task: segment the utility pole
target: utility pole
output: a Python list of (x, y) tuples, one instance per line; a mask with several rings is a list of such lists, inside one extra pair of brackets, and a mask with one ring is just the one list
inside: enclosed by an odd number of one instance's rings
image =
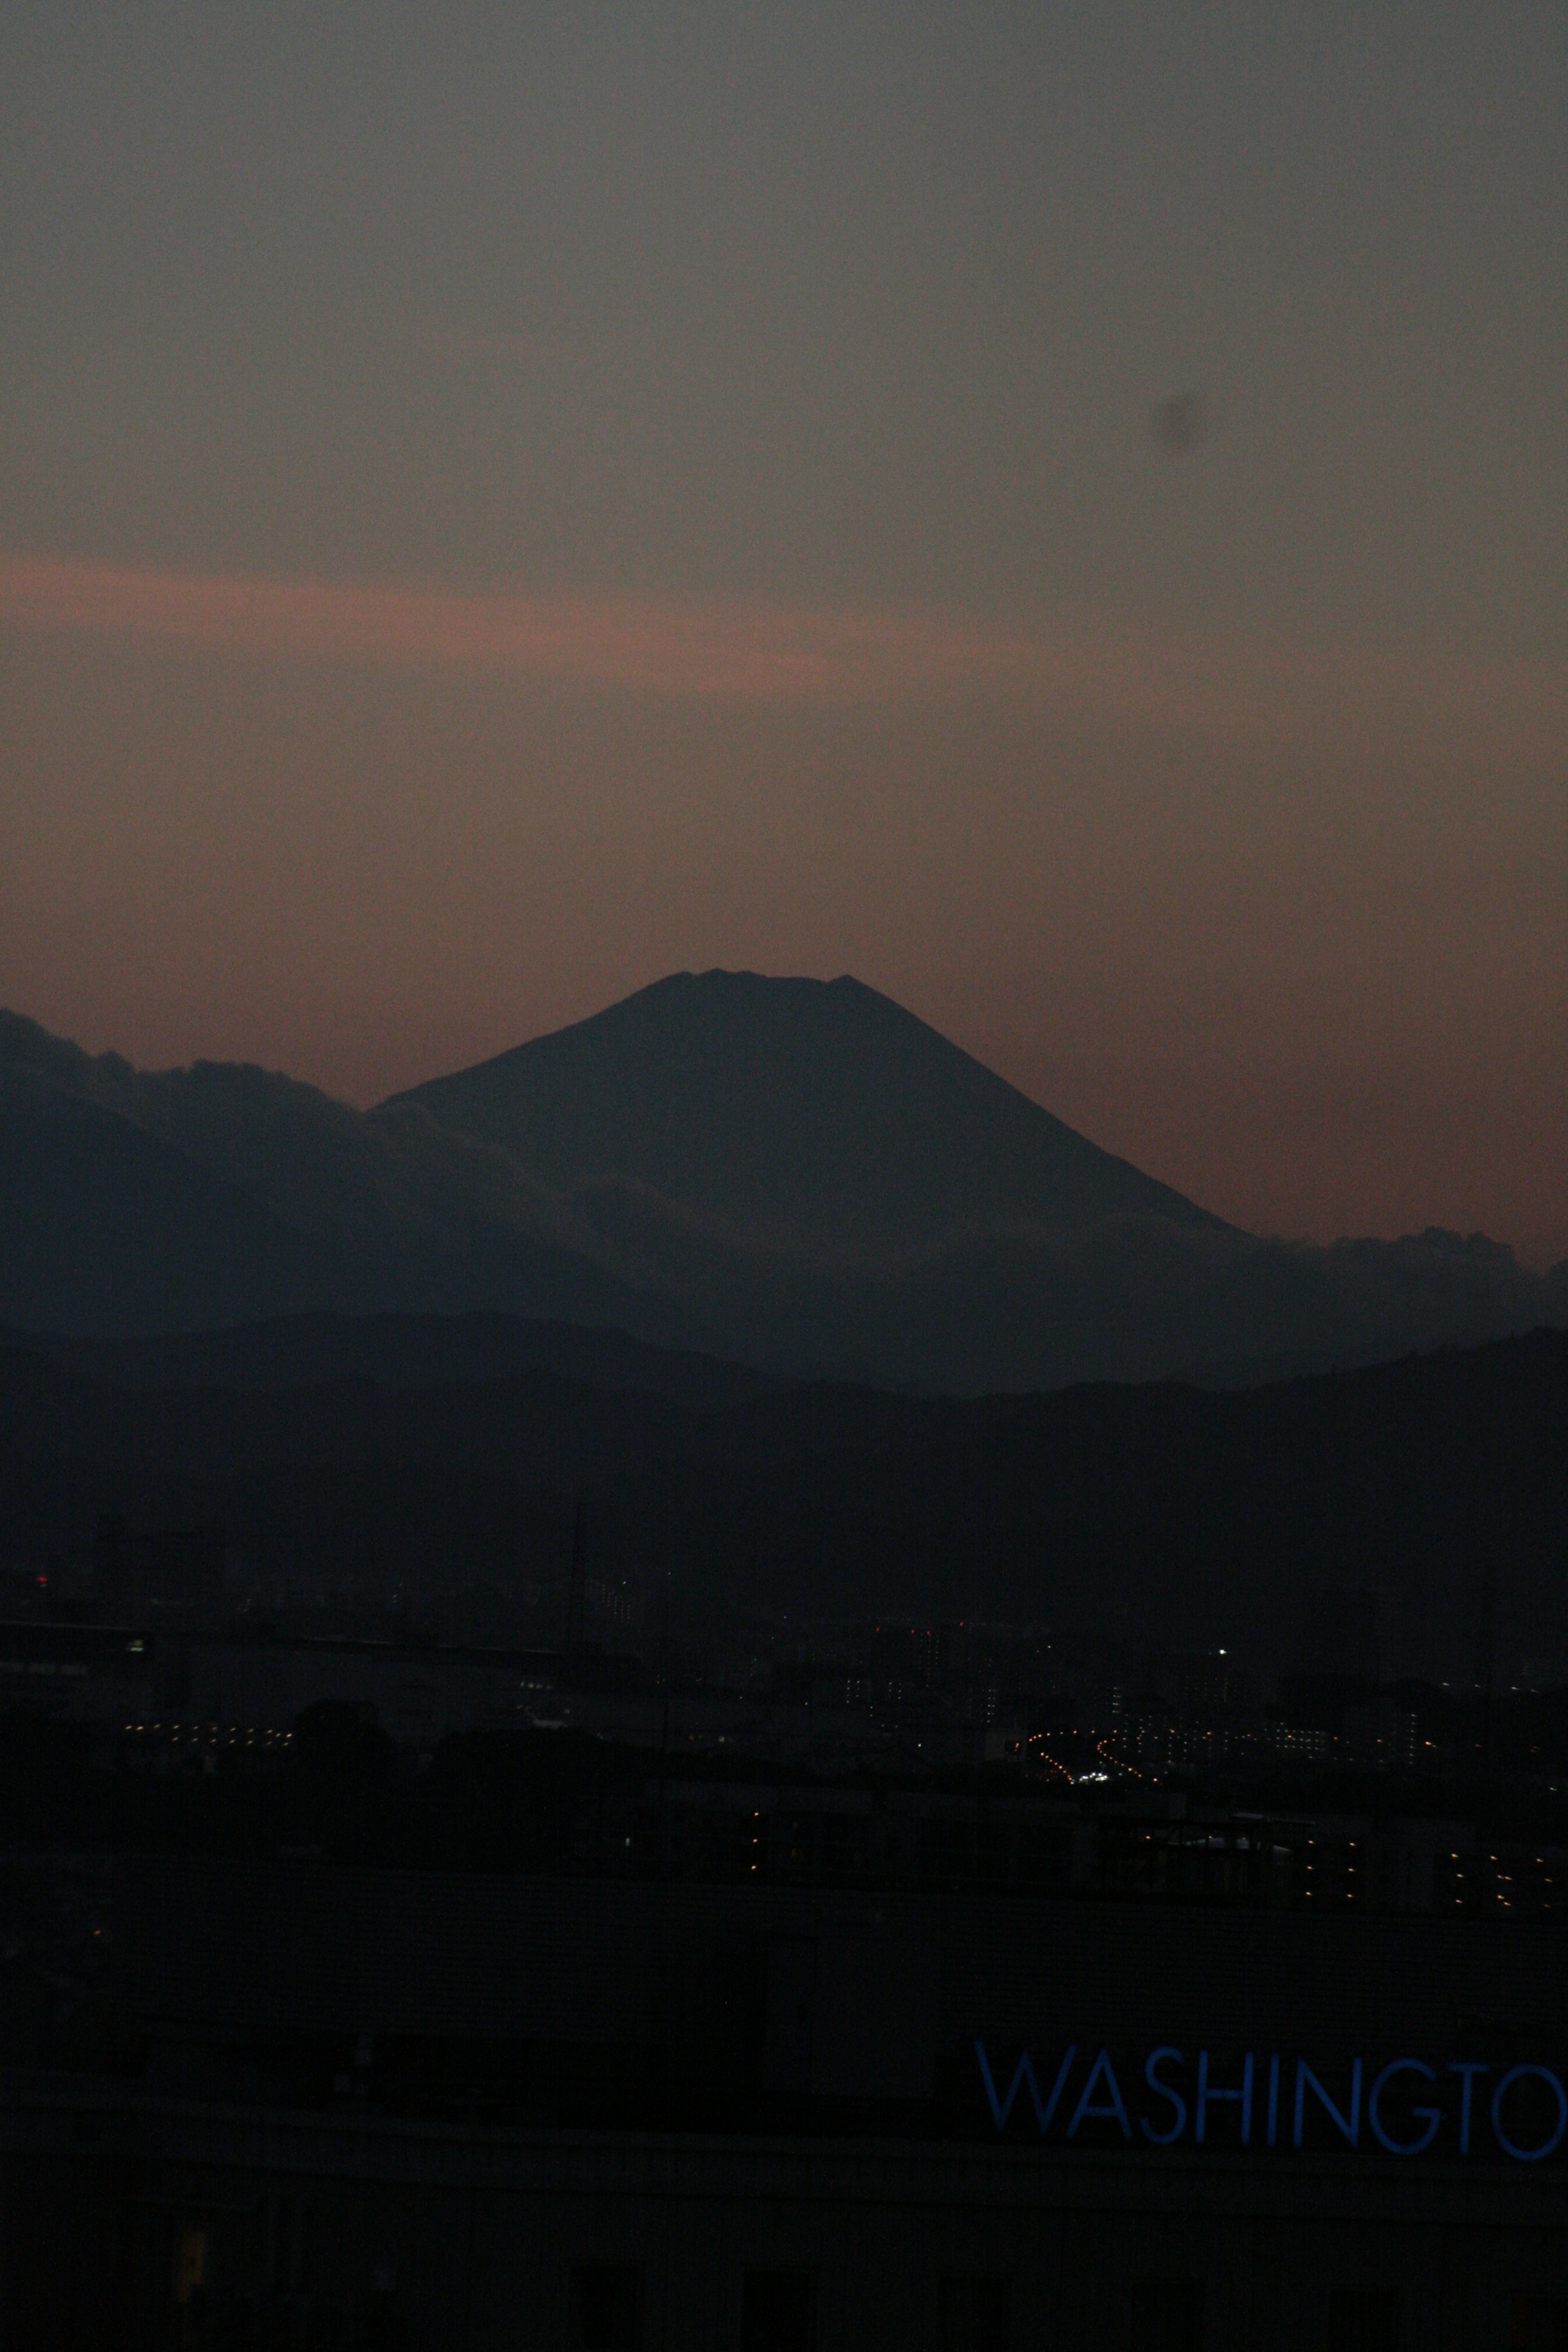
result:
[(584, 1647), (585, 1615), (586, 1514), (586, 1490), (580, 1488), (575, 1504), (566, 1625), (565, 1646), (568, 1656), (575, 1656)]

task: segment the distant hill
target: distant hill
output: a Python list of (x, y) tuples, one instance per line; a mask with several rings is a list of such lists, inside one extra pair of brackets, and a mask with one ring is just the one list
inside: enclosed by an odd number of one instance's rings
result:
[(1568, 1322), (1568, 1265), (1536, 1277), (1497, 1244), (1440, 1233), (1318, 1249), (1249, 1237), (1086, 1140), (895, 1003), (861, 985), (714, 972), (670, 977), (592, 1018), (361, 1114), (282, 1076), (227, 1064), (145, 1075), (112, 1054), (92, 1058), (16, 1014), (0, 1014), (0, 1323), (85, 1339), (198, 1330), (307, 1314), (500, 1314), (602, 1328), (793, 1377), (845, 1378), (935, 1392), (1041, 1389), (1089, 1379), (1194, 1378), (1228, 1385)]
[(783, 1383), (751, 1368), (697, 1353), (654, 1346), (613, 1328), (486, 1313), (353, 1315), (317, 1312), (212, 1330), (106, 1339), (43, 1337), (0, 1329), (0, 1345), (26, 1357), (38, 1357), (89, 1384), (135, 1391), (283, 1391), (363, 1382), (390, 1391), (413, 1392), (542, 1373), (586, 1389), (660, 1398), (699, 1411), (718, 1410), (776, 1391)]
[(200, 1329), (320, 1308), (357, 1315), (376, 1309), (504, 1310), (677, 1337), (680, 1318), (664, 1301), (645, 1299), (605, 1265), (552, 1198), (506, 1156), (436, 1128), (416, 1108), (372, 1120), (308, 1087), (254, 1066), (202, 1063), (173, 1073), (140, 1074), (115, 1054), (92, 1057), (15, 1014), (0, 1013), (0, 1323), (82, 1337)]
[(409, 1605), (460, 1626), (476, 1610), (505, 1639), (531, 1610), (535, 1637), (560, 1638), (577, 1496), (586, 1495), (590, 1574), (644, 1591), (668, 1578), (676, 1636), (744, 1656), (748, 1624), (888, 1613), (1042, 1624), (1098, 1654), (1235, 1645), (1255, 1659), (1300, 1666), (1349, 1609), (1375, 1605), (1387, 1670), (1469, 1680), (1489, 1641), (1501, 1676), (1568, 1677), (1568, 1333), (1542, 1332), (1493, 1345), (1222, 1394), (1171, 1384), (1086, 1387), (1029, 1397), (916, 1398), (835, 1384), (784, 1386), (611, 1339), (563, 1340), (560, 1332), (384, 1318), (367, 1327), (293, 1325), (173, 1346), (45, 1347), (0, 1338), (0, 1565), (90, 1560), (97, 1515), (110, 1510), (138, 1528), (215, 1526), (260, 1591), (303, 1587), (373, 1605), (401, 1591)]

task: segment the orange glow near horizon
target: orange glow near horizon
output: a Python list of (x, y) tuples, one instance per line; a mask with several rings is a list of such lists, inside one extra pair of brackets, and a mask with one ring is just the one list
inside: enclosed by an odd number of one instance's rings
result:
[(1568, 850), (1558, 781), (1568, 727), (1558, 671), (1069, 626), (1004, 629), (942, 612), (809, 609), (785, 604), (510, 595), (0, 557), (0, 693), (7, 725), (0, 803), (0, 1000), (87, 1045), (152, 1064), (253, 1058), (363, 1104), (584, 1015), (671, 970), (724, 966), (858, 977), (906, 1004), (1082, 1132), (1243, 1225), (1311, 1235), (1484, 1229), (1542, 1263), (1568, 1250), (1568, 1139), (1560, 1075), (1568, 1053)]
[(250, 1059), (362, 1105), (576, 1021), (678, 970), (855, 976), (909, 1008), (1079, 1131), (1237, 1224), (1306, 1237), (1479, 1229), (1538, 1264), (1568, 1254), (1568, 192), (1563, 12), (1449, 0), (1439, 10), (1112, 9), (506, 10), (459, 0), (438, 40), (395, 11), (34, 10), (0, 77), (0, 1004), (143, 1066)]

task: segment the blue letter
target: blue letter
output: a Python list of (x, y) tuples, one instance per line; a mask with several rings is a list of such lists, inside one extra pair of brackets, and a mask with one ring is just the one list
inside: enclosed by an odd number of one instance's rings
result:
[[(1568, 2097), (1558, 2076), (1551, 2070), (1539, 2064), (1520, 2064), (1510, 2069), (1500, 2082), (1492, 2099), (1490, 2116), (1493, 2136), (1505, 2153), (1519, 2161), (1538, 2161), (1552, 2154), (1568, 2130)], [(1506, 2092), (1515, 2081), (1529, 2074), (1539, 2077), (1551, 2084), (1557, 2104), (1558, 2118), (1554, 2132), (1539, 2147), (1526, 2150), (1515, 2145), (1504, 2135), (1500, 2119), (1501, 2104)]]
[[(1115, 2075), (1106, 2050), (1102, 2048), (1098, 2054), (1068, 2127), (1068, 2137), (1073, 2137), (1084, 2119), (1112, 2119), (1118, 2122), (1125, 2139), (1131, 2140), (1131, 2132)], [(1109, 2102), (1096, 2105), (1089, 2105), (1090, 2095), (1103, 2073), (1110, 2093)]]
[(1407, 2157), (1424, 2152), (1432, 2143), (1441, 2125), (1441, 2111), (1434, 2107), (1416, 2107), (1412, 2110), (1413, 2120), (1424, 2122), (1426, 2126), (1421, 2137), (1405, 2144), (1392, 2138), (1381, 2124), (1378, 2098), (1390, 2078), (1402, 2072), (1415, 2072), (1429, 2082), (1436, 2082), (1433, 2068), (1422, 2062), (1405, 2058), (1386, 2064), (1372, 2084), (1367, 2105), (1367, 2117), (1373, 2137), (1387, 2152)]
[(1270, 2055), (1269, 2067), (1267, 2119), (1267, 2144), (1270, 2148), (1276, 2145), (1278, 2118), (1279, 2078), (1279, 2058), (1277, 2053)]
[(1208, 2052), (1202, 2050), (1199, 2056), (1194, 2137), (1197, 2145), (1203, 2145), (1205, 2137), (1206, 2105), (1222, 2101), (1238, 2101), (1241, 2105), (1241, 2145), (1246, 2147), (1250, 2142), (1254, 2068), (1254, 2060), (1251, 2052), (1245, 2055), (1242, 2087), (1233, 2090), (1210, 2088), (1208, 2078)]
[(1359, 2057), (1353, 2062), (1352, 2076), (1352, 2095), (1348, 2117), (1334, 2105), (1319, 2080), (1302, 2059), (1298, 2060), (1296, 2080), (1294, 2126), (1294, 2146), (1299, 2149), (1302, 2147), (1305, 2090), (1309, 2084), (1328, 2114), (1352, 2147), (1358, 2145), (1363, 2071), (1363, 2062)]
[(1463, 2078), (1460, 2133), (1460, 2155), (1467, 2158), (1470, 2151), (1473, 2077), (1489, 2071), (1486, 2063), (1456, 2062), (1450, 2063), (1447, 2070), (1460, 2074)]
[(1026, 2081), (1042, 2136), (1047, 2129), (1076, 2053), (1076, 2045), (1069, 2044), (1059, 2069), (1048, 2101), (1042, 2106), (1037, 2084), (1027, 2051), (1020, 2057), (1005, 2102), (999, 2101), (984, 2044), (977, 2039), (974, 2045), (985, 2090), (998, 2131), (1004, 2129), (1021, 2083)]
[(1176, 2119), (1173, 2127), (1161, 2135), (1154, 2132), (1146, 2117), (1141, 2117), (1141, 2129), (1152, 2145), (1167, 2146), (1179, 2139), (1184, 2129), (1187, 2118), (1186, 2104), (1180, 2095), (1159, 2080), (1154, 2070), (1160, 2061), (1170, 2058), (1179, 2064), (1184, 2063), (1182, 2053), (1172, 2046), (1163, 2046), (1150, 2054), (1145, 2065), (1145, 2080), (1151, 2089), (1172, 2105)]

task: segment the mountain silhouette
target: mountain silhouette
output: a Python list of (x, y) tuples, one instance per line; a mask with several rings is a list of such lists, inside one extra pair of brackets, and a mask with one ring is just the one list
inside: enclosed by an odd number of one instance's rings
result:
[(638, 1187), (680, 1216), (710, 1224), (740, 1243), (827, 1260), (900, 1263), (960, 1239), (1014, 1225), (1077, 1229), (1109, 1216), (1147, 1216), (1196, 1228), (1218, 1223), (1175, 1192), (1088, 1141), (912, 1014), (850, 977), (829, 982), (715, 971), (671, 976), (584, 1021), (394, 1099), (423, 1108), (439, 1124), (501, 1147), (558, 1192), (574, 1195), (607, 1186)]
[(1498, 1244), (1441, 1233), (1320, 1250), (1249, 1237), (1085, 1139), (902, 1008), (861, 984), (719, 972), (674, 975), (584, 1021), (394, 1099), (381, 1113), (419, 1108), (437, 1124), (502, 1150), (558, 1198), (628, 1284), (675, 1297), (706, 1345), (789, 1370), (933, 1389), (1035, 1388), (1094, 1378), (1150, 1379), (1179, 1372), (1239, 1382), (1445, 1344), (1470, 1344), (1568, 1316), (1568, 1270), (1532, 1278)]
[(1233, 1385), (1568, 1322), (1568, 1265), (1539, 1277), (1485, 1238), (1439, 1233), (1322, 1249), (1248, 1236), (1085, 1139), (900, 1007), (862, 985), (717, 972), (675, 975), (587, 1020), (360, 1113), (289, 1078), (241, 1065), (140, 1074), (115, 1054), (92, 1057), (16, 1014), (0, 1014), (0, 1324), (83, 1339), (204, 1330), (279, 1317), (301, 1318), (290, 1348), (344, 1347), (310, 1317), (502, 1315), (608, 1329), (784, 1375), (965, 1393), (1184, 1375)]

